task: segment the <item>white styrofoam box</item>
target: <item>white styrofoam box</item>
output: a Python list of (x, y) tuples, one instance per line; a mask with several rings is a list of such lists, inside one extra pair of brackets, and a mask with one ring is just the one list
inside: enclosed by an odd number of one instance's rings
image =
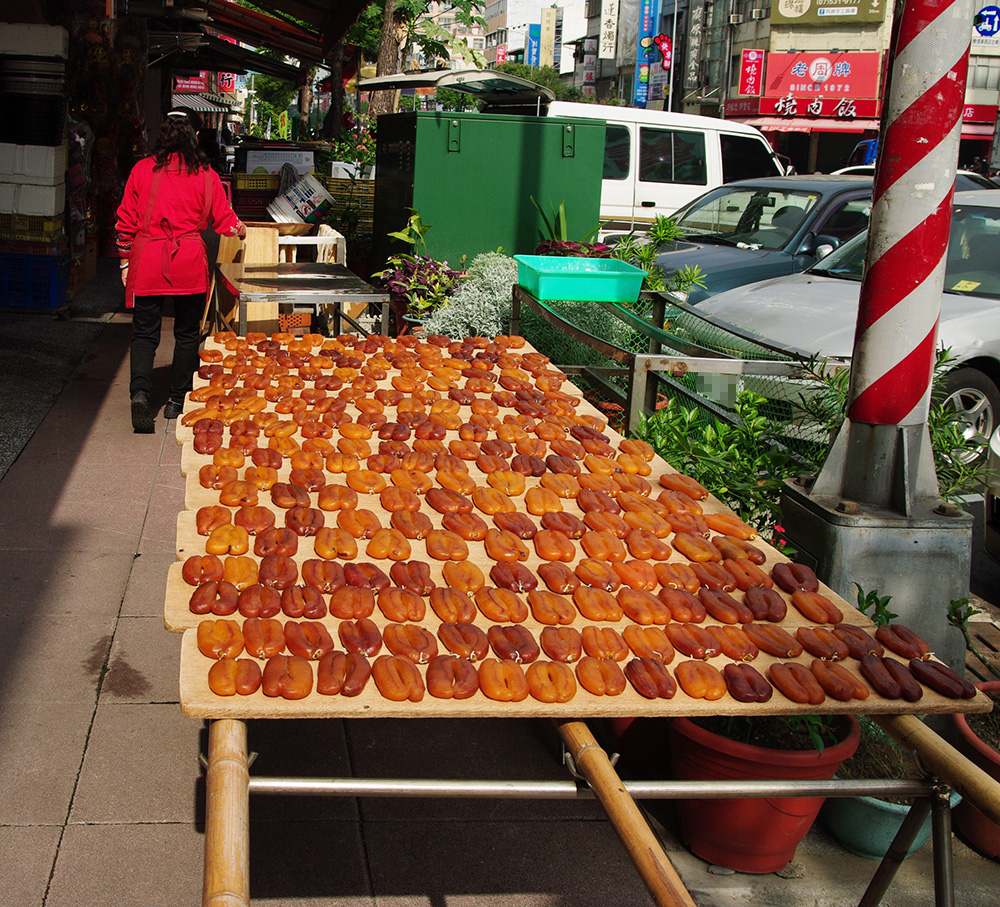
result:
[(42, 146), (32, 145), (16, 146), (19, 153), (15, 172), (20, 178), (12, 181), (49, 186), (53, 186), (64, 182), (67, 165), (67, 144), (56, 146)]
[(24, 215), (51, 217), (62, 214), (65, 208), (65, 183), (49, 186), (29, 184), (17, 184), (6, 182), (0, 184), (0, 212), (13, 213)]
[(16, 163), (17, 145), (9, 143), (0, 143), (0, 181), (6, 181), (17, 173)]
[(21, 56), (58, 57), (65, 59), (68, 53), (68, 31), (60, 26), (56, 26), (10, 23), (0, 23), (0, 54), (9, 54)]
[(29, 183), (38, 185), (53, 186), (65, 181), (65, 175), (67, 164), (67, 145), (57, 146), (18, 145), (7, 143), (0, 143), (0, 180), (18, 184)]

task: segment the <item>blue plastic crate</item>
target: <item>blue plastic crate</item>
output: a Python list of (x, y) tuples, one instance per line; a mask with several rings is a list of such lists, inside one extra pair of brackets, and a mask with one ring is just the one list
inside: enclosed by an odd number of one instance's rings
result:
[(58, 256), (7, 254), (0, 254), (0, 307), (10, 309), (20, 309), (40, 311), (53, 311), (65, 304), (70, 254), (66, 252)]
[(514, 255), (518, 265), (518, 284), (539, 300), (579, 300), (624, 303), (632, 303), (638, 299), (646, 271), (616, 259), (525, 255)]

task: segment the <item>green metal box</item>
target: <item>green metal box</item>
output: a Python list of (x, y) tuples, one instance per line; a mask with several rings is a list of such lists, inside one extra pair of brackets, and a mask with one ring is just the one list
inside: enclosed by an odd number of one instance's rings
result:
[(564, 118), (427, 111), (386, 115), (378, 119), (373, 249), (373, 268), (381, 268), (390, 253), (408, 250), (403, 242), (388, 239), (387, 233), (404, 229), (411, 208), (418, 210), (424, 223), (432, 226), (425, 236), (429, 255), (458, 268), (463, 255), (470, 257), (500, 248), (507, 254), (534, 252), (540, 232), (548, 239), (543, 220), (530, 199), (534, 196), (551, 221), (551, 211), (565, 201), (569, 239), (579, 240), (598, 226), (604, 151), (604, 123)]

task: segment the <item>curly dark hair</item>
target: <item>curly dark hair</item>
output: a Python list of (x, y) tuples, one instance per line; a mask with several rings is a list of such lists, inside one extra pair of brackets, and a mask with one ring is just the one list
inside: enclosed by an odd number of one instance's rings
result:
[(153, 152), (156, 162), (153, 170), (161, 169), (171, 155), (177, 155), (187, 172), (192, 173), (197, 172), (209, 166), (205, 153), (199, 148), (194, 128), (187, 114), (176, 115), (182, 111), (175, 110), (166, 116), (161, 126), (159, 137)]

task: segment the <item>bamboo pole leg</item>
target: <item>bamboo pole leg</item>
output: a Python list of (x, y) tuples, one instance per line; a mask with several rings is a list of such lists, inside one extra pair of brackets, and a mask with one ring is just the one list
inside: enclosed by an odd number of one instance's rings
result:
[(212, 722), (209, 729), (209, 748), (206, 781), (206, 814), (203, 907), (249, 907), (249, 781), (246, 724), (241, 720), (221, 719)]
[(896, 716), (872, 716), (873, 720), (884, 730), (905, 746), (916, 751), (927, 771), (939, 778), (976, 806), (992, 821), (1000, 824), (1000, 783), (958, 751), (912, 714)]
[(693, 900), (635, 802), (627, 792), (604, 751), (597, 743), (586, 724), (581, 721), (556, 721), (557, 727), (575, 763), (577, 771), (585, 778), (604, 809), (655, 902), (659, 907), (696, 907)]
[(932, 805), (932, 824), (935, 901), (936, 907), (954, 907), (954, 881), (950, 795), (950, 789), (936, 791)]
[(871, 880), (868, 887), (859, 903), (859, 907), (877, 907), (891, 884), (918, 832), (930, 812), (931, 805), (929, 798), (922, 798), (915, 801), (906, 815), (887, 851)]

